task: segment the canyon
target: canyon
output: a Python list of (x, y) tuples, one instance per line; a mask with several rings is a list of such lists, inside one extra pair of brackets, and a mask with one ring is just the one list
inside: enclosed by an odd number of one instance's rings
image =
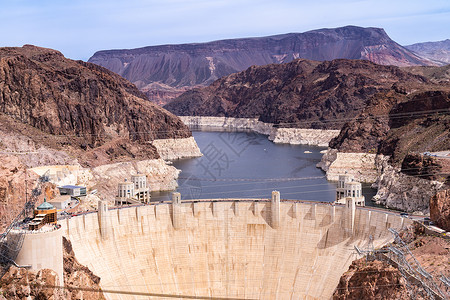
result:
[[(342, 60), (320, 62), (299, 59), (285, 64), (275, 64), (259, 67), (254, 66), (244, 71), (221, 78), (205, 88), (196, 88), (183, 94), (164, 107), (180, 116), (191, 125), (198, 123), (229, 126), (235, 118), (253, 120), (251, 124), (234, 122), (237, 127), (251, 128), (256, 131), (267, 134), (272, 141), (297, 143), (301, 137), (295, 136), (294, 131), (317, 129), (340, 131), (328, 141), (330, 149), (318, 166), (327, 172), (328, 180), (337, 180), (338, 175), (346, 172), (363, 182), (373, 183), (373, 187), (379, 190), (374, 200), (379, 204), (411, 212), (429, 213), (429, 200), (436, 192), (448, 188), (450, 171), (446, 158), (440, 159), (420, 167), (412, 158), (423, 153), (450, 150), (450, 144), (448, 112), (450, 108), (448, 72), (448, 67), (416, 67), (402, 68), (376, 65), (368, 61)], [(260, 124), (273, 124), (271, 130)], [(212, 116), (219, 118), (212, 122)]]
[(189, 116), (179, 116), (182, 121), (188, 126), (195, 129), (196, 128), (201, 130), (204, 127), (214, 130), (215, 128), (219, 130), (224, 129), (248, 130), (265, 135), (267, 135), (269, 140), (281, 144), (304, 145), (312, 145), (324, 147), (328, 146), (330, 140), (339, 134), (339, 130), (312, 129), (294, 128), (281, 128), (275, 127), (273, 123), (265, 123), (260, 121), (256, 118), (244, 118), (222, 117)]
[[(0, 105), (1, 169), (0, 194), (3, 212), (12, 205), (21, 209), (24, 177), (31, 183), (46, 174), (64, 174), (61, 182), (80, 183), (97, 192), (90, 210), (98, 210), (62, 220), (52, 233), (26, 237), (24, 246), (47, 236), (64, 236), (65, 281), (75, 286), (85, 285), (104, 290), (107, 298), (122, 299), (121, 292), (145, 295), (190, 295), (194, 297), (331, 298), (341, 276), (353, 261), (353, 246), (364, 247), (371, 238), (377, 248), (393, 241), (389, 228), (400, 230), (413, 222), (396, 213), (380, 210), (322, 203), (281, 200), (274, 190), (271, 198), (245, 199), (209, 199), (202, 201), (183, 201), (175, 195), (172, 203), (159, 202), (135, 207), (107, 210), (107, 202), (114, 197), (116, 184), (132, 174), (142, 173), (148, 176), (153, 190), (175, 189), (179, 171), (166, 160), (202, 156), (188, 126), (211, 126), (249, 129), (266, 135), (275, 143), (284, 143), (329, 146), (320, 165), (330, 180), (336, 180), (338, 175), (347, 172), (362, 182), (373, 182), (378, 189), (377, 203), (411, 212), (428, 213), (442, 222), (448, 215), (448, 186), (450, 177), (448, 158), (438, 158), (426, 153), (448, 150), (450, 129), (449, 117), (450, 91), (447, 82), (438, 80), (442, 69), (436, 68), (433, 76), (392, 66), (380, 66), (368, 61), (339, 59), (325, 62), (297, 59), (287, 63), (256, 67), (214, 81), (210, 86), (186, 92), (166, 107), (183, 117), (179, 117), (151, 103), (134, 85), (110, 71), (90, 63), (69, 60), (57, 51), (28, 45), (21, 48), (0, 48)], [(14, 295), (17, 277), (24, 280), (23, 285), (48, 284), (63, 280), (47, 269), (36, 273), (10, 268), (3, 292)], [(45, 184), (37, 203), (56, 192), (55, 185)], [(365, 47), (367, 57), (389, 61), (392, 57), (381, 56)], [(333, 32), (352, 36), (359, 31), (351, 26)], [(32, 294), (62, 297), (60, 291), (50, 290), (48, 294)], [(91, 297), (75, 291), (66, 297)], [(205, 72), (206, 80), (194, 84), (204, 84), (215, 77)], [(412, 64), (400, 55), (393, 57), (408, 65)], [(1, 220), (5, 226), (16, 214), (11, 210), (12, 217)], [(28, 245), (18, 261), (25, 262)], [(104, 297), (100, 292), (93, 292), (92, 297)], [(19, 293), (30, 296), (30, 291), (25, 289)], [(207, 60), (210, 66), (215, 65), (213, 58)], [(413, 64), (426, 64), (419, 59)], [(370, 29), (372, 34), (384, 32)], [(100, 197), (108, 201), (97, 202)]]

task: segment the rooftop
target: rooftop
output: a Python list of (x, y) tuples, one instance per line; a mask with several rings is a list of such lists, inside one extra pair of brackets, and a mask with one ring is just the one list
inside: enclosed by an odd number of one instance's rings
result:
[(69, 185), (66, 185), (58, 187), (59, 188), (73, 189), (80, 188), (86, 188), (83, 186)]
[(48, 210), (56, 208), (51, 204), (46, 201), (46, 199), (44, 199), (44, 202), (36, 208), (38, 209), (36, 210)]

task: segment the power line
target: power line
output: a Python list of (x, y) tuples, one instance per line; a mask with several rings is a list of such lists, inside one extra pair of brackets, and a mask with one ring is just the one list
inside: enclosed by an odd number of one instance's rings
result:
[[(326, 120), (315, 120), (307, 121), (285, 122), (281, 122), (273, 125), (297, 125), (315, 123), (322, 123), (327, 124), (348, 122), (349, 121), (356, 120), (354, 121), (370, 119), (387, 118), (391, 119), (402, 118), (406, 116), (418, 117), (435, 113), (440, 114), (450, 114), (450, 108), (445, 108), (443, 109), (436, 109), (424, 111), (416, 111), (400, 113), (385, 114), (373, 115), (369, 115), (366, 117), (351, 117), (338, 119), (338, 118)], [(64, 137), (79, 137), (87, 136), (106, 137), (110, 136), (106, 134), (83, 133), (69, 134), (53, 134), (49, 133), (48, 135), (33, 135), (34, 138), (38, 138), (41, 137), (45, 138)], [(185, 130), (181, 129), (176, 129), (172, 130), (160, 130), (138, 131), (127, 131), (128, 135), (139, 135), (148, 134), (186, 132)], [(436, 98), (434, 97), (428, 97), (431, 98)]]
[[(97, 289), (82, 287), (67, 286), (47, 285), (33, 284), (29, 286), (36, 287), (47, 288), (51, 289), (72, 290), (92, 292), (100, 293), (100, 292), (104, 293), (108, 293), (126, 295), (142, 296), (153, 297), (172, 298), (193, 299), (231, 300), (251, 300), (248, 298), (241, 298), (221, 297), (199, 296), (176, 294), (153, 293), (147, 292), (137, 292), (121, 290), (117, 290), (103, 289), (104, 288)], [(24, 283), (18, 283), (22, 285), (27, 285)]]

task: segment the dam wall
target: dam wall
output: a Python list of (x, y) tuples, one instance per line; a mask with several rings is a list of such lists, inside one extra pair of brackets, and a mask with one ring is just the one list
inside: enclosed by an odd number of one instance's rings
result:
[(63, 230), (58, 229), (46, 232), (27, 231), (24, 235), (22, 247), (15, 261), (17, 265), (29, 267), (33, 270), (47, 269), (51, 269), (58, 274), (59, 283), (60, 287), (64, 285), (63, 268), (63, 246), (62, 242)]
[(274, 124), (261, 122), (256, 118), (243, 118), (221, 117), (188, 116), (187, 116), (179, 116), (182, 121), (188, 126), (193, 127), (204, 126), (221, 128), (240, 129), (248, 129), (261, 134), (268, 135), (268, 138), (275, 143), (279, 143), (299, 145), (312, 145), (324, 147), (328, 146), (330, 140), (338, 135), (340, 131), (336, 130), (309, 129), (301, 128), (282, 128), (274, 127)]
[(394, 214), (362, 208), (350, 208), (310, 202), (279, 201), (279, 194), (273, 194), (271, 200), (239, 200), (234, 199), (216, 200), (182, 201), (176, 195), (174, 203), (159, 203), (143, 206), (104, 211), (99, 218), (95, 212), (62, 221), (63, 234), (71, 241), (77, 259), (101, 278), (101, 289), (142, 293), (138, 296), (110, 293), (105, 294), (109, 299), (140, 299), (145, 293), (154, 294), (180, 295), (196, 297), (221, 297), (255, 299), (329, 299), (338, 283), (340, 277), (355, 258), (353, 247), (366, 248), (371, 235), (375, 249), (393, 240), (388, 228), (400, 229), (411, 221)]

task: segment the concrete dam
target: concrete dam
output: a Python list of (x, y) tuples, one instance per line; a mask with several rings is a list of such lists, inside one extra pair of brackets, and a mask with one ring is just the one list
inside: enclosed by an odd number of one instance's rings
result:
[(340, 277), (356, 257), (354, 247), (366, 248), (371, 235), (374, 247), (379, 247), (393, 240), (388, 228), (400, 229), (411, 221), (392, 213), (347, 205), (342, 206), (320, 203), (280, 200), (279, 193), (274, 192), (271, 199), (225, 199), (189, 201), (182, 201), (175, 193), (173, 203), (156, 203), (149, 205), (111, 210), (100, 204), (99, 212), (78, 216), (62, 221), (62, 232), (72, 243), (75, 254), (79, 261), (101, 277), (101, 288), (107, 291), (115, 290), (122, 293), (104, 293), (109, 299), (161, 299), (161, 297), (148, 297), (144, 294), (164, 294), (168, 297), (190, 298), (263, 299), (330, 299)]

